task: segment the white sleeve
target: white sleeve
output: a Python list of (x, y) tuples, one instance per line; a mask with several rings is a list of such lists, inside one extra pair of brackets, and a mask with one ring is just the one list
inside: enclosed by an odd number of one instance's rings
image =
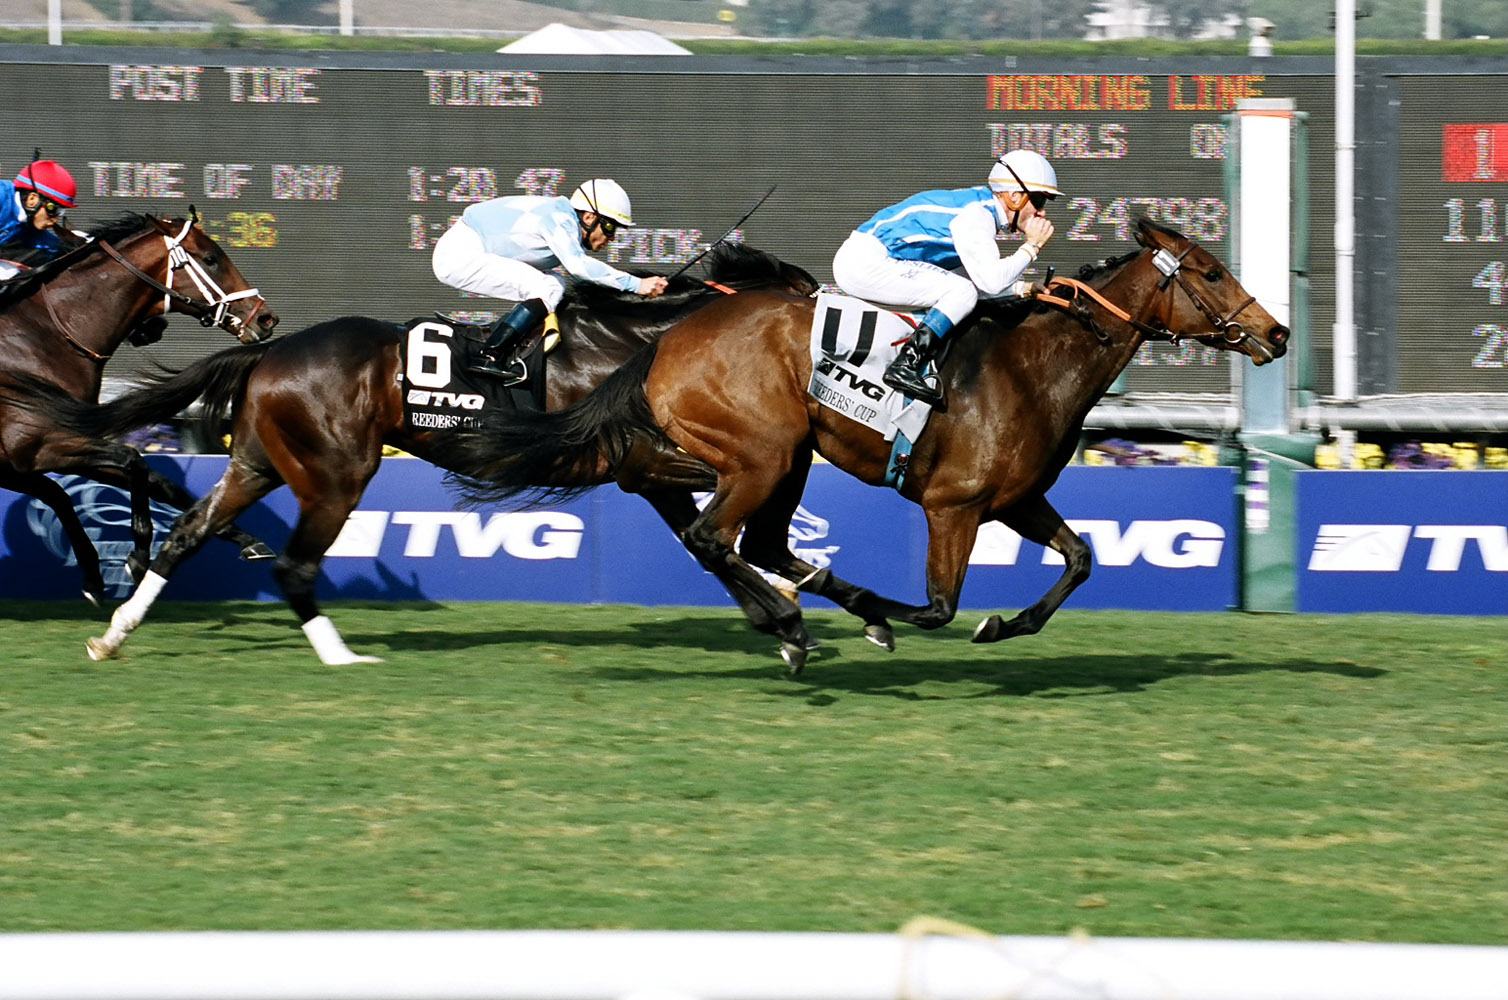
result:
[(637, 291), (641, 279), (588, 256), (578, 239), (573, 214), (571, 218), (572, 225), (569, 229), (559, 226), (547, 226), (543, 234), (546, 243), (566, 271), (578, 277), (625, 291)]
[(1020, 278), (1036, 259), (1034, 253), (1024, 244), (1008, 257), (1001, 258), (995, 238), (996, 229), (995, 218), (986, 206), (980, 204), (968, 207), (954, 218), (950, 225), (957, 253), (968, 276), (985, 296), (998, 296)]

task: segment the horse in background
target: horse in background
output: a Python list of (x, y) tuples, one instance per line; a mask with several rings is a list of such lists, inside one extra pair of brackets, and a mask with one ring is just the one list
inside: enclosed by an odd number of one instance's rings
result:
[[(1064, 556), (1065, 571), (1041, 599), (1006, 622), (992, 614), (973, 633), (974, 642), (990, 642), (1038, 631), (1091, 570), (1091, 551), (1045, 496), (1076, 450), (1086, 416), (1146, 340), (1189, 340), (1245, 354), (1259, 366), (1285, 354), (1289, 334), (1210, 253), (1177, 231), (1141, 219), (1135, 237), (1142, 247), (1071, 279), (1057, 279), (1029, 313), (984, 301), (953, 335), (940, 375), (948, 401), (947, 411), (934, 411), (913, 447), (900, 493), (923, 508), (927, 524), (926, 605), (908, 605), (856, 587), (793, 556), (786, 542), (786, 530), (808, 472), (812, 450), (863, 482), (879, 486), (886, 478), (893, 446), (876, 431), (822, 405), (809, 392), (814, 301), (776, 291), (755, 292), (715, 303), (689, 317), (571, 409), (459, 433), (447, 443), (451, 455), (466, 455), (465, 474), (456, 477), (470, 501), (505, 503), (532, 494), (569, 495), (608, 480), (655, 482), (655, 457), (670, 452), (702, 462), (715, 494), (682, 535), (687, 547), (706, 569), (738, 577), (761, 603), (782, 641), (780, 653), (793, 673), (803, 668), (811, 643), (797, 605), (778, 594), (752, 567), (760, 566), (865, 619), (868, 636), (883, 646), (890, 618), (931, 630), (952, 621), (979, 525), (994, 520)], [(685, 475), (685, 459), (664, 474)]]
[[(270, 335), (278, 319), (214, 239), (197, 224), (196, 218), (166, 219), (131, 213), (98, 225), (60, 255), (0, 281), (0, 486), (35, 497), (54, 511), (70, 541), (83, 574), (85, 597), (98, 606), (105, 596), (97, 551), (81, 524), (68, 494), (47, 472), (73, 473), (127, 489), (131, 496), (133, 548), (128, 564), (137, 580), (147, 568), (152, 538), (150, 499), (186, 510), (195, 500), (186, 490), (150, 469), (135, 450), (97, 435), (80, 434), (38, 417), (27, 397), (55, 392), (87, 405), (98, 401), (106, 363), (125, 340), (147, 344), (161, 335), (167, 311), (188, 314), (252, 343)], [(251, 536), (227, 524), (223, 536), (239, 545), (246, 558), (271, 558), (271, 550)]]

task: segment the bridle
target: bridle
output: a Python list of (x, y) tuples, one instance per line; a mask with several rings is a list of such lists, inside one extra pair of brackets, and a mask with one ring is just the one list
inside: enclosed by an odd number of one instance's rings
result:
[[(166, 283), (160, 282), (133, 264), (111, 245), (102, 241), (98, 244), (104, 252), (142, 281), (164, 295), (163, 312), (168, 312), (173, 301), (178, 303), (183, 312), (198, 318), (203, 327), (221, 326), (244, 340), (241, 332), (248, 320), (255, 316), (265, 302), (255, 287), (227, 294), (212, 277), (203, 264), (184, 249), (183, 244), (195, 223), (190, 218), (176, 237), (164, 233), (163, 239), (167, 249), (168, 275)], [(185, 271), (205, 300), (199, 301), (172, 288), (174, 272)], [(230, 304), (248, 298), (256, 298), (258, 303), (245, 320), (228, 312)]]
[(1183, 261), (1195, 247), (1192, 243), (1178, 255), (1162, 247), (1152, 252), (1152, 263), (1163, 276), (1158, 283), (1159, 292), (1168, 291), (1174, 280), (1214, 329), (1206, 334), (1189, 334), (1169, 329), (1168, 318), (1172, 311), (1172, 295), (1157, 300), (1167, 304), (1160, 314), (1149, 321), (1137, 319), (1084, 282), (1070, 278), (1054, 278), (1048, 284), (1048, 289), (1069, 288), (1072, 292), (1067, 298), (1039, 292), (1036, 300), (1065, 309), (1087, 326), (1101, 342), (1108, 342), (1109, 336), (1094, 322), (1089, 306), (1081, 301), (1081, 295), (1090, 298), (1117, 318), (1150, 339), (1163, 340), (1176, 344), (1185, 339), (1207, 342), (1218, 337), (1233, 349), (1250, 339), (1250, 334), (1233, 319), (1256, 300), (1251, 294), (1222, 317), (1194, 288), (1184, 272)]

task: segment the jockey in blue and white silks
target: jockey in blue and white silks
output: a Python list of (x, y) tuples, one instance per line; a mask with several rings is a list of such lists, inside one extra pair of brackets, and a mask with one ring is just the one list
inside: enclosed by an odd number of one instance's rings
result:
[(544, 316), (554, 311), (565, 291), (564, 281), (548, 271), (558, 266), (580, 278), (649, 297), (659, 296), (667, 286), (664, 276), (639, 278), (586, 255), (586, 250), (601, 251), (621, 227), (632, 225), (630, 200), (622, 187), (610, 179), (594, 179), (578, 187), (570, 197), (521, 195), (494, 199), (469, 206), (458, 221), (435, 244), (431, 264), (437, 279), (454, 288), (520, 303), (495, 325), (482, 349), (485, 356), (472, 370), (508, 378), (521, 377), (521, 369), (510, 365), (510, 350)]
[[(994, 297), (1008, 290), (1031, 265), (1055, 230), (1045, 214), (1046, 202), (1060, 194), (1054, 169), (1043, 156), (1028, 150), (1015, 150), (1002, 156), (991, 170), (987, 184), (968, 188), (924, 191), (879, 212), (858, 227), (841, 246), (833, 261), (834, 281), (844, 292), (885, 306), (928, 311), (885, 375), (886, 385), (938, 407), (943, 401), (941, 390), (926, 379), (925, 370), (942, 337), (972, 311), (981, 294)], [(1026, 239), (1015, 252), (1002, 259), (996, 239), (998, 233), (1019, 230)]]

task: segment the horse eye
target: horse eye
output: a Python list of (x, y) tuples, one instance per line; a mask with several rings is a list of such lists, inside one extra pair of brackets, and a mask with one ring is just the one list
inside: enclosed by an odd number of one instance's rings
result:
[(1206, 281), (1213, 283), (1220, 281), (1223, 276), (1222, 270), (1218, 267), (1213, 267), (1205, 272), (1204, 277)]

